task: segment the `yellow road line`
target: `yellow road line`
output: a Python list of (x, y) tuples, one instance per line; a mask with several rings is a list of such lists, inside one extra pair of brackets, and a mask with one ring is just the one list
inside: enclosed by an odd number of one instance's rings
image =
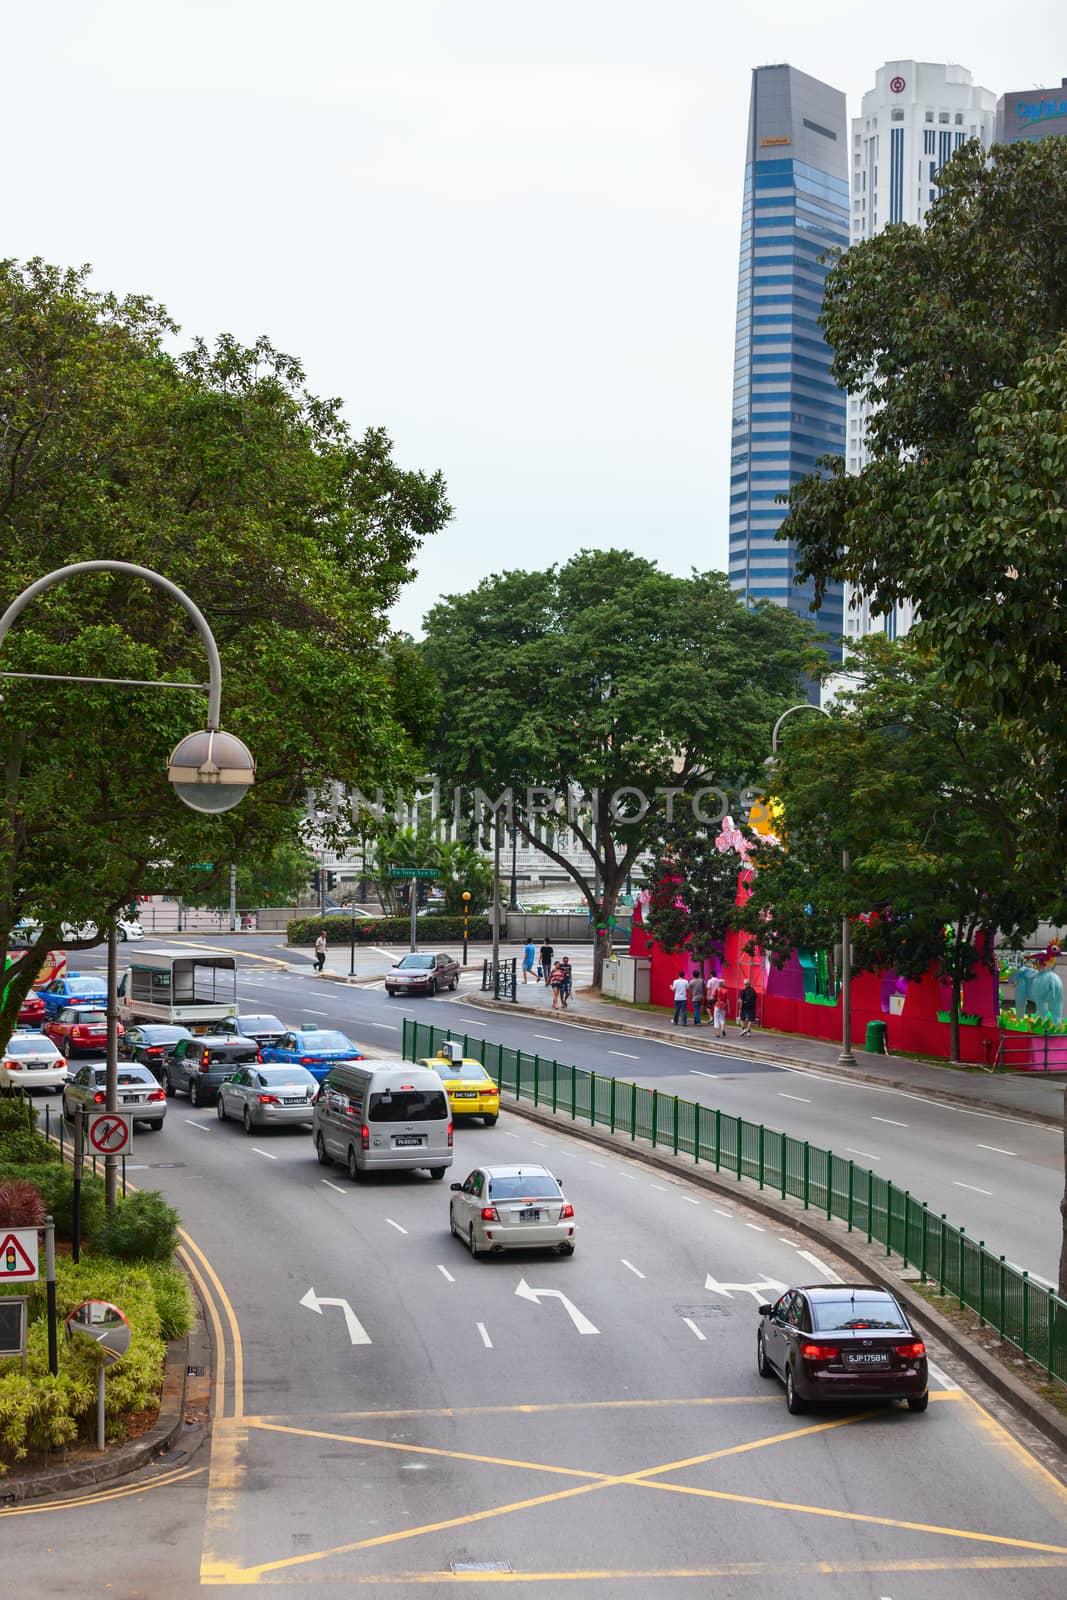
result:
[(14, 1506), (0, 1510), (0, 1518), (41, 1514), (47, 1512), (68, 1510), (104, 1503), (112, 1500), (149, 1492), (202, 1474), (206, 1469), (201, 1466), (176, 1469), (140, 1483), (72, 1497), (49, 1499), (45, 1502)]
[[(233, 1352), (233, 1415), (236, 1420), (243, 1416), (243, 1346), (235, 1310), (218, 1276), (205, 1255), (185, 1229), (178, 1229), (185, 1248), (197, 1257), (218, 1298), (219, 1303), (229, 1325)], [(222, 1416), (221, 1405), (216, 1415)]]
[(1060, 1507), (1067, 1505), (1067, 1486), (1041, 1462), (991, 1413), (970, 1395), (960, 1392), (974, 1413), (979, 1426), (992, 1435), (997, 1446), (1013, 1459), (1015, 1465), (1035, 1475), (1048, 1501)]
[[(184, 935), (167, 935), (161, 934), (160, 937), (181, 941), (185, 948), (194, 949), (227, 955), (237, 955), (233, 947), (219, 947), (199, 942)], [(279, 958), (268, 957), (251, 951), (241, 949), (240, 954), (244, 960), (258, 961), (287, 969), (289, 964)]]
[(246, 1425), (250, 1429), (327, 1441), (350, 1443), (385, 1450), (444, 1458), (547, 1473), (599, 1481), (610, 1481), (611, 1475), (597, 1472), (529, 1461), (498, 1457), (455, 1450), (378, 1439), (288, 1426), (246, 1419)]
[[(469, 1416), (514, 1415), (618, 1409), (721, 1407), (754, 1404), (781, 1404), (781, 1394), (763, 1392), (757, 1395), (666, 1399), (622, 1400), (501, 1405), (471, 1407), (413, 1408), (328, 1413), (330, 1420), (337, 1424), (355, 1421), (433, 1418), (455, 1418)], [(250, 1425), (291, 1422), (292, 1416), (285, 1418), (275, 1413), (246, 1418)], [(316, 1420), (316, 1414), (311, 1414), (307, 1420)]]
[(218, 1420), (224, 1413), (227, 1356), (224, 1334), (220, 1318), (206, 1282), (185, 1246), (179, 1245), (177, 1253), (198, 1288), (201, 1300), (205, 1307), (214, 1331), (214, 1343), (216, 1354), (214, 1377), (214, 1415)]

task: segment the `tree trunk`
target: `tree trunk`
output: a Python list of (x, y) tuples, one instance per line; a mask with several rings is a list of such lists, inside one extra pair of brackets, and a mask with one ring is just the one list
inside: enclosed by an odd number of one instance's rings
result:
[(954, 972), (952, 978), (950, 1021), (950, 1064), (960, 1064), (960, 1012), (962, 1000), (962, 982), (958, 972)]

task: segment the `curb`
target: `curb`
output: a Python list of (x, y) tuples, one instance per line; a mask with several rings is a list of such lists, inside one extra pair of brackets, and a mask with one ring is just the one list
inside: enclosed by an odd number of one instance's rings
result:
[(571, 1121), (509, 1096), (508, 1110), (541, 1125), (554, 1128), (604, 1149), (623, 1153), (649, 1167), (685, 1178), (719, 1197), (730, 1198), (747, 1209), (793, 1228), (848, 1262), (867, 1277), (897, 1295), (918, 1325), (928, 1329), (1002, 1400), (1067, 1455), (1067, 1416), (1045, 1401), (999, 1363), (992, 1364), (983, 1348), (954, 1325), (913, 1288), (918, 1276), (902, 1277), (886, 1266), (894, 1258), (900, 1273), (916, 1273), (897, 1258), (886, 1257), (883, 1247), (868, 1244), (837, 1221), (819, 1222), (800, 1202), (751, 1188), (751, 1180), (737, 1181), (701, 1166), (576, 1121)]
[(41, 1473), (22, 1479), (0, 1480), (0, 1505), (6, 1508), (23, 1502), (91, 1486), (132, 1473), (167, 1451), (175, 1442), (183, 1426), (185, 1390), (190, 1339), (189, 1335), (168, 1345), (159, 1416), (151, 1429), (143, 1436), (107, 1451), (97, 1460)]
[[(940, 1086), (917, 1085), (906, 1080), (887, 1078), (858, 1069), (850, 1070), (802, 1057), (747, 1047), (744, 1056), (772, 1064), (802, 1068), (817, 1075), (839, 1081), (866, 1084), (924, 1096), (952, 1106), (1017, 1118), (1043, 1126), (1057, 1128), (1061, 1126), (1062, 1117), (1023, 1106), (1006, 1106), (996, 1101), (963, 1096)], [(568, 1016), (566, 1025), (596, 1031), (613, 1031), (630, 1036), (670, 1042), (661, 1031), (626, 1021), (584, 1019), (579, 1021)], [(466, 996), (464, 1003), (505, 1014), (544, 1018), (543, 1009), (512, 1002), (502, 1002), (477, 996)], [(687, 1039), (687, 1048), (738, 1058), (738, 1047), (709, 1041)]]

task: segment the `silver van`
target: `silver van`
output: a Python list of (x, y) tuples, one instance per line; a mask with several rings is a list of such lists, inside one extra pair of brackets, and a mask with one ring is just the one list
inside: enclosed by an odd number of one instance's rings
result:
[(333, 1064), (322, 1084), (313, 1111), (313, 1136), (319, 1164), (326, 1166), (335, 1161), (344, 1164), (352, 1181), (360, 1181), (368, 1171), (425, 1168), (433, 1179), (442, 1180), (453, 1159), (453, 1129), (447, 1097), (440, 1076), (429, 1069), (382, 1060), (367, 1059)]

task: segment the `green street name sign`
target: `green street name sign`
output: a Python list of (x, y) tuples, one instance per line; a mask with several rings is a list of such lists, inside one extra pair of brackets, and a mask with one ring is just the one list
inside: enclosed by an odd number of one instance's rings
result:
[(395, 867), (390, 870), (390, 877), (396, 879), (411, 879), (426, 880), (435, 879), (438, 875), (438, 870), (434, 868), (415, 868)]

